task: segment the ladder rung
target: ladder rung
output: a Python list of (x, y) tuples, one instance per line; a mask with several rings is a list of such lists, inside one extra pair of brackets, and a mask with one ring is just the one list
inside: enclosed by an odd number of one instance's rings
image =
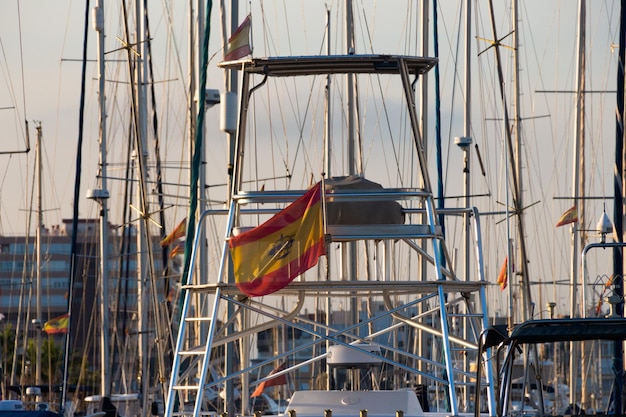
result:
[[(181, 411), (179, 412), (172, 412), (172, 416), (179, 416), (177, 417), (187, 416), (191, 417), (194, 413), (191, 411)], [(201, 416), (218, 416), (218, 413), (214, 411), (206, 411), (202, 412), (202, 411), (198, 414)]]
[(464, 352), (474, 352), (478, 350), (476, 348), (472, 348), (464, 347), (466, 348), (461, 347), (459, 348), (451, 348), (451, 351)]
[(204, 355), (205, 353), (205, 347), (203, 346), (198, 346), (187, 350), (178, 352), (178, 355), (183, 356), (200, 355)]
[(184, 320), (187, 322), (210, 322), (212, 318), (208, 317), (186, 317)]
[(199, 385), (176, 385), (172, 386), (172, 389), (179, 390), (196, 390), (196, 392), (199, 388)]
[(455, 385), (458, 386), (472, 387), (475, 386), (475, 383), (470, 381), (466, 382), (462, 381), (455, 381)]

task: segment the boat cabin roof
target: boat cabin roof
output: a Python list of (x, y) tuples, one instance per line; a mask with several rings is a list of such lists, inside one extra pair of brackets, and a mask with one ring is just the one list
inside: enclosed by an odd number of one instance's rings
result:
[(604, 340), (626, 340), (626, 319), (618, 317), (614, 318), (583, 318), (565, 319), (533, 320), (525, 322), (515, 327), (508, 339), (512, 342), (519, 344), (534, 343), (541, 343), (565, 341)]
[(249, 58), (236, 61), (226, 61), (218, 64), (219, 68), (239, 70), (243, 69), (247, 72), (275, 77), (288, 76), (335, 74), (345, 74), (349, 73), (358, 74), (399, 74), (401, 62), (405, 63), (409, 73), (417, 75), (426, 73), (438, 63), (438, 58), (395, 55), (319, 55), (317, 56), (299, 56), (255, 58)]
[(411, 390), (407, 390), (339, 391), (330, 391), (309, 390), (294, 392), (283, 415), (288, 416), (293, 409), (298, 417), (310, 417), (325, 416), (325, 410), (331, 410), (334, 417), (352, 417), (361, 415), (361, 410), (367, 410), (368, 417), (386, 417), (395, 415), (397, 410), (402, 410), (404, 417), (422, 417), (426, 415), (421, 406), (415, 392)]

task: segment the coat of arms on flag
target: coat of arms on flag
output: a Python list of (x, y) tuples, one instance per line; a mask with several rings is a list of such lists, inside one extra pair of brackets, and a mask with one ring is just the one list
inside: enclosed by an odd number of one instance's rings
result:
[(229, 242), (236, 283), (240, 290), (250, 296), (268, 295), (286, 286), (296, 277), (317, 264), (319, 257), (325, 253), (325, 248), (322, 213), (321, 183), (317, 183), (309, 191), (264, 223), (252, 229), (230, 238)]

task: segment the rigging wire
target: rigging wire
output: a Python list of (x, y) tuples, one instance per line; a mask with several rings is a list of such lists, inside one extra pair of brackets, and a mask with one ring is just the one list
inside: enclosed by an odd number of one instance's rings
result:
[(21, 21), (20, 2), (21, 1), (17, 0), (16, 5), (17, 3), (18, 15), (19, 41), (20, 59), (20, 66), (21, 82), (23, 101), (23, 106), (24, 116), (27, 112), (26, 104), (25, 81), (24, 69), (23, 50), (23, 43)]
[[(165, 311), (162, 310), (162, 306), (161, 299), (166, 300), (170, 289), (168, 261), (169, 255), (167, 247), (161, 248), (161, 261), (163, 269), (162, 276), (165, 278), (161, 296), (156, 292), (159, 287), (155, 273), (151, 273), (152, 291), (151, 290), (153, 312), (156, 325), (156, 338), (160, 342), (156, 344), (158, 368), (162, 380), (169, 374), (169, 370), (164, 360), (167, 354), (170, 364), (173, 360), (173, 336), (167, 337), (171, 333), (164, 324), (169, 322), (164, 315), (171, 316), (172, 309), (167, 306)], [(158, 209), (161, 226), (165, 224), (165, 204), (163, 196), (163, 186), (162, 181), (163, 175), (161, 163), (160, 141), (158, 119), (156, 112), (156, 98), (154, 86), (154, 72), (152, 56), (152, 47), (149, 15), (146, 14), (145, 21), (146, 28), (148, 72), (150, 91), (150, 103), (152, 111), (152, 127), (154, 140), (154, 149), (156, 164)], [(147, 0), (144, 0), (144, 7), (146, 11), (148, 7)], [(163, 232), (162, 237), (167, 236)], [(165, 390), (162, 395), (165, 397)]]
[[(17, 1), (17, 17), (19, 45), (20, 65), (20, 72), (22, 95), (22, 103), (24, 115), (26, 114), (26, 104), (25, 81), (22, 35), (21, 22), (21, 15), (19, 1)], [(30, 144), (28, 138), (28, 132), (24, 129), (20, 129), (19, 131), (25, 143), (25, 148), (22, 150), (18, 150), (0, 151), (0, 154), (29, 153), (30, 149)], [(13, 103), (17, 103), (17, 101), (10, 74), (7, 68), (6, 78), (7, 77), (9, 81), (7, 89)], [(8, 62), (2, 38), (0, 36), (0, 49), (2, 53), (3, 60), (6, 64)], [(16, 106), (15, 110), (20, 117), (20, 110)], [(28, 122), (25, 120), (27, 126)]]
[[(118, 346), (119, 353), (114, 349), (111, 350), (112, 360), (114, 363), (116, 354), (120, 356), (120, 363), (132, 363), (124, 361), (128, 352), (126, 349), (128, 337), (128, 325), (127, 323), (130, 292), (130, 283), (131, 257), (130, 253), (132, 233), (132, 228), (129, 208), (132, 203), (132, 185), (134, 181), (134, 176), (135, 170), (132, 161), (132, 142), (129, 128), (129, 136), (126, 142), (126, 157), (127, 163), (125, 167), (125, 173), (124, 178), (128, 179), (124, 184), (123, 201), (122, 206), (122, 219), (126, 219), (122, 227), (119, 253), (121, 256), (121, 262), (119, 263), (117, 287), (116, 291), (117, 297), (115, 311), (121, 312), (122, 318), (122, 323), (118, 327), (119, 314), (113, 315), (113, 329), (119, 329), (119, 332), (115, 331), (111, 333), (111, 346)], [(123, 387), (126, 387), (129, 383), (124, 375), (118, 376), (116, 374), (115, 379), (119, 378)], [(118, 370), (121, 374), (124, 368), (122, 365)]]

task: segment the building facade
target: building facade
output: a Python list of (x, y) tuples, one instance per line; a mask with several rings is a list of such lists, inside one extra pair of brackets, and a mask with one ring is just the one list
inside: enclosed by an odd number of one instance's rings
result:
[[(100, 315), (101, 244), (99, 219), (80, 219), (78, 223), (74, 279), (71, 283), (72, 257), (71, 250), (72, 220), (64, 220), (62, 224), (42, 229), (39, 240), (34, 236), (0, 236), (0, 326), (15, 332), (18, 349), (18, 360), (22, 352), (20, 346), (26, 346), (22, 341), (34, 340), (47, 321), (66, 314), (71, 302), (70, 331), (71, 354), (85, 356), (90, 368), (96, 370), (100, 365), (98, 346), (102, 331)], [(109, 313), (109, 335), (138, 335), (138, 289), (139, 277), (137, 242), (137, 235), (134, 227), (123, 228), (109, 225), (107, 256), (109, 294), (106, 309)], [(169, 294), (163, 280), (155, 280), (157, 288), (152, 288), (164, 299)], [(162, 257), (154, 256), (152, 272), (158, 276), (162, 275)], [(50, 335), (56, 346), (63, 346), (64, 333)], [(160, 251), (160, 237), (156, 236), (151, 240), (152, 247)], [(2, 369), (7, 369), (9, 358), (2, 357)], [(37, 311), (41, 311), (41, 317), (37, 317)]]

